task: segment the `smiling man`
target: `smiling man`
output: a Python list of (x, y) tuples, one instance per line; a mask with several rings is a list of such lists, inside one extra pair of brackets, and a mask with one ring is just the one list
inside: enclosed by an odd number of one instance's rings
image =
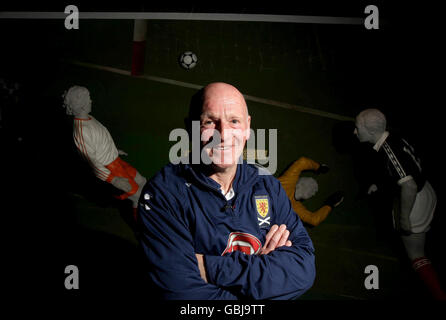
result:
[(251, 117), (248, 114), (246, 103), (241, 93), (235, 87), (222, 83), (213, 83), (204, 88), (202, 109), (200, 117), (200, 126), (201, 140), (205, 151), (210, 160), (214, 172), (209, 177), (222, 184), (222, 192), (227, 192), (237, 169), (236, 165), (242, 154), (245, 143), (249, 138)]
[(290, 299), (297, 298), (312, 286), (315, 277), (314, 250), (312, 242), (298, 217), (293, 211), (289, 200), (279, 181), (271, 175), (266, 175), (263, 169), (241, 160), (242, 151), (248, 138), (251, 120), (244, 97), (234, 86), (224, 83), (212, 83), (195, 94), (192, 100), (187, 126), (193, 121), (200, 121), (201, 153), (207, 156), (207, 161), (190, 164), (186, 163), (168, 164), (148, 182), (142, 193), (139, 208), (140, 241), (149, 264), (148, 273), (161, 297), (167, 299)]
[[(243, 151), (243, 147), (249, 138), (251, 118), (248, 114), (248, 110), (245, 100), (240, 92), (235, 88), (226, 84), (220, 83), (215, 83), (206, 87), (204, 91), (204, 98), (202, 112), (200, 118), (200, 125), (201, 139), (204, 145), (204, 149), (214, 165), (216, 172), (222, 172), (228, 169), (234, 171), (236, 167), (234, 165), (238, 160)], [(217, 140), (213, 144), (209, 141)]]

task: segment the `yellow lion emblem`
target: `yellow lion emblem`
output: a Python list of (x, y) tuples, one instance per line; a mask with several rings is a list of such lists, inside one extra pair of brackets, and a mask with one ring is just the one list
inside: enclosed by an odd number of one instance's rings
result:
[(260, 197), (256, 197), (255, 202), (256, 200), (256, 208), (259, 215), (264, 218), (266, 217), (269, 211), (269, 205), (268, 198), (267, 196), (264, 196)]

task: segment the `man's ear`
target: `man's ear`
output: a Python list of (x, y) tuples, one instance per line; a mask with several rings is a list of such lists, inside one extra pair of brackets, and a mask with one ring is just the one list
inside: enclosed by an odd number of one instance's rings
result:
[(246, 140), (249, 140), (251, 132), (250, 128), (251, 118), (248, 114), (247, 121), (247, 125)]

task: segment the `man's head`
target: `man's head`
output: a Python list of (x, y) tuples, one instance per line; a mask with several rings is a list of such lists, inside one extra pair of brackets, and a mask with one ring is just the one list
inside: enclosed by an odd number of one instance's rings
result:
[(211, 83), (201, 90), (195, 98), (195, 111), (191, 109), (190, 120), (200, 120), (200, 128), (202, 147), (207, 155), (211, 160), (214, 166), (221, 169), (232, 167), (236, 165), (243, 151), (244, 145), (249, 138), (250, 128), (250, 118), (245, 100), (242, 94), (233, 86), (225, 83), (218, 82), (216, 83)]
[(376, 143), (385, 131), (386, 129), (386, 117), (382, 112), (377, 109), (366, 109), (359, 113), (357, 117), (356, 117), (354, 134), (357, 135), (360, 142), (365, 142)]
[(310, 198), (316, 194), (318, 190), (318, 185), (315, 179), (314, 179), (310, 177), (300, 177), (296, 185), (295, 192), (295, 199), (299, 201), (300, 200), (305, 200)]
[(63, 95), (64, 101), (64, 106), (66, 109), (66, 113), (69, 115), (79, 116), (80, 115), (86, 115), (91, 112), (91, 103), (90, 94), (87, 88), (80, 86), (73, 86)]

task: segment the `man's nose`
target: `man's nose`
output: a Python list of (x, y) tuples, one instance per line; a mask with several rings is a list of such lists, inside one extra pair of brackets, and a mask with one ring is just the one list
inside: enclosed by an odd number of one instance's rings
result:
[(228, 123), (224, 121), (220, 121), (218, 125), (218, 126), (217, 130), (219, 131), (221, 139), (221, 141), (224, 141), (225, 139), (225, 137), (229, 137), (230, 135), (230, 129), (229, 123)]
[(353, 134), (356, 135), (358, 134), (357, 129), (358, 128), (355, 128)]

